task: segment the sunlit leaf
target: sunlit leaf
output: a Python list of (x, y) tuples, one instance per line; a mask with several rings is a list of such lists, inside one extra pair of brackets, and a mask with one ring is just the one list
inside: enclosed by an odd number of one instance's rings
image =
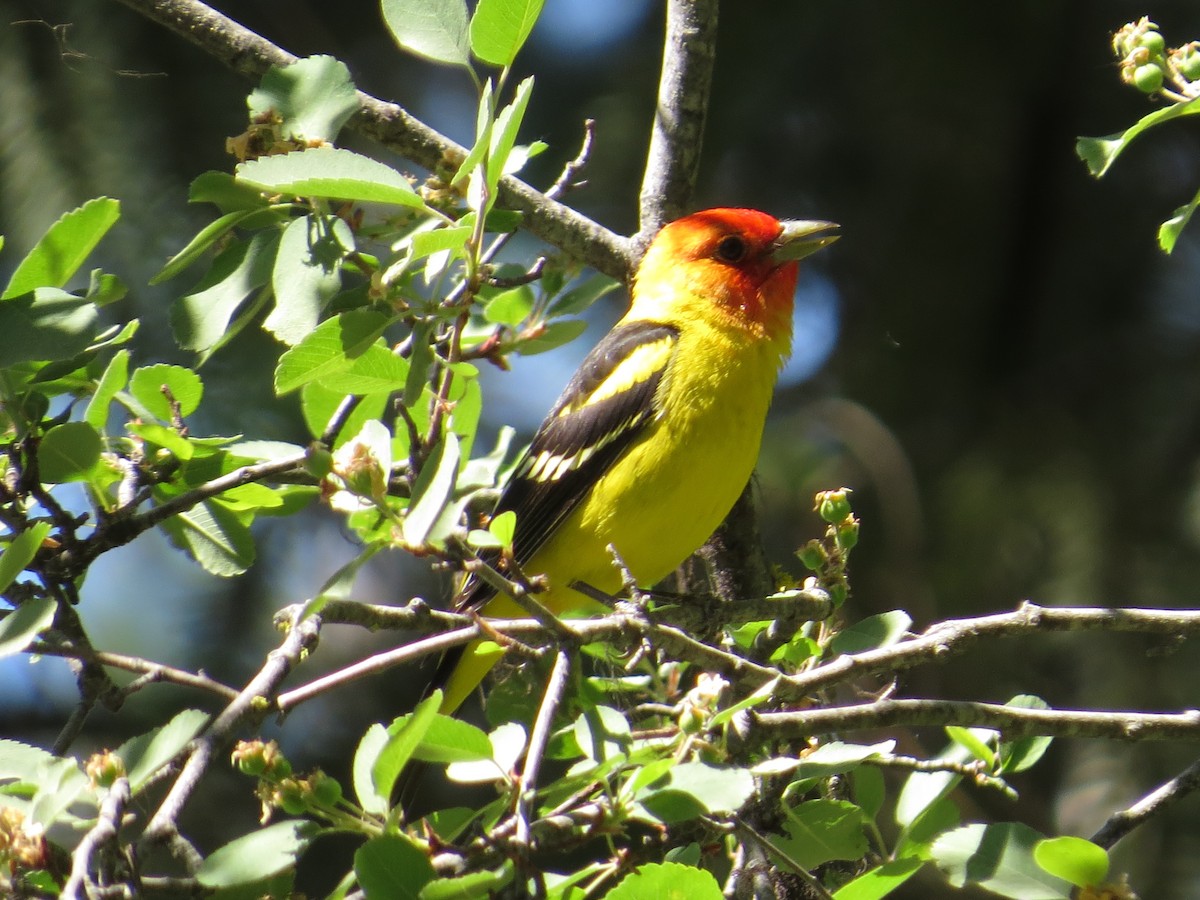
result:
[(76, 209), (61, 216), (47, 231), (35, 246), (18, 265), (0, 299), (5, 300), (16, 297), (38, 288), (60, 288), (66, 285), (109, 230), (120, 218), (120, 203), (112, 198), (101, 197), (89, 201)]

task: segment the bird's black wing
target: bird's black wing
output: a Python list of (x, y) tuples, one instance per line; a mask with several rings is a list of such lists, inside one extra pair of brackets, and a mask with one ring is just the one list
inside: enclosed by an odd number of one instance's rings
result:
[[(677, 328), (654, 322), (634, 322), (617, 326), (589, 353), (536, 433), (529, 448), (497, 504), (495, 514), (511, 510), (517, 515), (512, 551), (518, 564), (525, 564), (551, 535), (659, 412), (655, 395), (678, 338)], [(460, 608), (477, 608), (492, 597), (493, 590), (472, 578), (460, 594)]]

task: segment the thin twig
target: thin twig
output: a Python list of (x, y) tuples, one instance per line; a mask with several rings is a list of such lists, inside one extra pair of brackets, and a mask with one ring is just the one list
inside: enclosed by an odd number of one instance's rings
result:
[(1106, 849), (1110, 849), (1121, 839), (1153, 817), (1162, 813), (1200, 788), (1200, 759), (1177, 776), (1159, 787), (1128, 808), (1113, 814), (1091, 838), (1092, 842)]
[(127, 778), (121, 777), (114, 780), (100, 805), (97, 820), (72, 853), (71, 873), (60, 894), (62, 900), (85, 900), (89, 895), (89, 872), (92, 859), (103, 847), (117, 839), (124, 811), (131, 798), (131, 789)]
[[(51, 644), (38, 642), (28, 647), (25, 652), (34, 655), (52, 656), (70, 658), (141, 674), (147, 679), (146, 683), (169, 682), (214, 693), (227, 700), (235, 699), (239, 691), (202, 673), (194, 673), (142, 658), (74, 646), (70, 644)], [(131, 695), (130, 685), (117, 689), (125, 696)]]
[(529, 815), (536, 793), (541, 764), (552, 732), (554, 718), (561, 703), (570, 674), (572, 650), (563, 647), (558, 653), (531, 733), (524, 763), (518, 783), (516, 814), (516, 841), (528, 850), (530, 838)]
[(146, 827), (140, 843), (147, 845), (158, 843), (178, 844), (178, 817), (198, 786), (200, 780), (220, 751), (231, 741), (236, 730), (264, 718), (273, 705), (269, 701), (276, 696), (280, 684), (303, 657), (314, 648), (319, 637), (320, 619), (315, 616), (302, 620), (296, 620), (279, 647), (270, 653), (265, 664), (240, 693), (193, 742), (182, 770)]

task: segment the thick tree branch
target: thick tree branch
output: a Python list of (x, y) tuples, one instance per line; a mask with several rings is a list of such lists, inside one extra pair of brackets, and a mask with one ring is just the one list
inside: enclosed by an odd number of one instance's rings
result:
[(716, 51), (718, 0), (668, 0), (663, 61), (652, 133), (640, 198), (640, 230), (635, 240), (641, 250), (663, 225), (685, 213), (692, 202), (698, 175)]
[[(197, 0), (118, 0), (136, 12), (178, 34), (241, 75), (257, 81), (272, 66), (287, 66), (298, 58)], [(501, 203), (525, 214), (528, 229), (543, 240), (612, 277), (627, 280), (636, 259), (631, 241), (614, 233), (515, 178), (507, 176), (500, 181)], [(431, 170), (448, 162), (456, 164), (465, 158), (467, 150), (405, 112), (400, 106), (358, 91), (360, 108), (347, 127), (392, 149), (419, 166)]]

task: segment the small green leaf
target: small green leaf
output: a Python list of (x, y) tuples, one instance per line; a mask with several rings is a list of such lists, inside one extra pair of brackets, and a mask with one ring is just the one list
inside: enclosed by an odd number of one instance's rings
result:
[(996, 760), (996, 755), (992, 745), (996, 742), (997, 732), (987, 729), (970, 729), (957, 726), (946, 726), (945, 730), (949, 738), (964, 749), (976, 760), (982, 761), (990, 770), (994, 768)]
[(467, 9), (463, 0), (382, 0), (382, 11), (385, 22), (395, 41), (404, 50), (431, 61), (466, 67), (470, 65)]
[(264, 157), (239, 164), (237, 168), (237, 179), (267, 192), (361, 202), (371, 202), (423, 209), (425, 203), (414, 191), (410, 182), (403, 174), (382, 163), (349, 150), (327, 147), (319, 147), (285, 154)]
[(830, 642), (830, 650), (832, 655), (857, 653), (889, 646), (902, 639), (912, 624), (912, 618), (902, 610), (893, 610), (868, 617), (837, 633)]
[(672, 862), (646, 864), (638, 867), (636, 871), (624, 877), (614, 888), (604, 895), (604, 900), (704, 900), (722, 900), (723, 894), (714, 876), (706, 870)]
[(68, 422), (48, 430), (39, 443), (37, 453), (39, 479), (44, 483), (61, 483), (85, 480), (93, 470), (98, 462), (103, 448), (100, 436), (92, 426), (85, 422)]
[(275, 392), (281, 396), (306, 384), (350, 369), (355, 359), (365, 353), (378, 339), (391, 321), (387, 315), (371, 310), (351, 310), (326, 320), (302, 341), (282, 355), (275, 372)]
[(423, 887), (434, 878), (435, 873), (425, 853), (404, 836), (393, 834), (384, 834), (371, 839), (356, 851), (354, 858), (354, 872), (368, 900), (417, 900)]
[(502, 895), (501, 889), (513, 881), (514, 869), (512, 863), (506, 863), (498, 869), (472, 872), (463, 876), (436, 878), (425, 885), (420, 894), (420, 900), (485, 900)]
[(38, 635), (53, 624), (57, 606), (54, 600), (47, 598), (32, 598), (25, 601), (16, 609), (0, 620), (0, 658), (20, 652), (26, 649)]
[(44, 287), (0, 302), (0, 368), (31, 361), (70, 359), (88, 348), (92, 343), (96, 332), (98, 319), (96, 308), (89, 300), (54, 288)]
[(562, 319), (547, 323), (541, 333), (537, 336), (521, 340), (515, 347), (516, 351), (524, 356), (534, 355), (558, 348), (580, 336), (587, 328), (587, 322), (582, 319)]
[(324, 388), (339, 394), (365, 395), (395, 392), (406, 385), (410, 369), (410, 361), (391, 352), (382, 342), (374, 344), (352, 361), (348, 369), (322, 377), (319, 382)]
[(197, 881), (206, 888), (228, 887), (255, 881), (293, 867), (299, 857), (319, 831), (316, 823), (286, 820), (249, 833), (219, 848), (205, 859), (195, 874)]
[(497, 117), (493, 131), (487, 166), (487, 181), (490, 195), (494, 196), (496, 185), (505, 170), (528, 105), (533, 85), (532, 75), (523, 80), (518, 87), (513, 101), (503, 109)]
[(1043, 837), (1022, 823), (992, 823), (967, 825), (944, 834), (933, 843), (932, 850), (933, 859), (944, 872), (950, 884), (958, 888), (973, 883), (1003, 896), (1030, 900), (1066, 900), (1071, 896), (1072, 884), (1049, 874), (1034, 862), (1033, 848)]
[(360, 569), (383, 548), (383, 544), (371, 544), (366, 547), (348, 563), (339, 568), (324, 584), (315, 598), (308, 603), (304, 611), (304, 618), (317, 614), (329, 601), (349, 599), (355, 580)]
[(0, 554), (0, 591), (5, 591), (33, 560), (51, 530), (49, 522), (36, 522), (26, 529), (17, 534)]
[(162, 422), (172, 422), (172, 407), (162, 388), (167, 388), (179, 406), (179, 415), (185, 417), (191, 415), (198, 407), (203, 394), (202, 379), (193, 371), (184, 367), (164, 364), (157, 364), (136, 369), (132, 375), (129, 385), (130, 393), (142, 404), (144, 408)]
[(472, 725), (449, 716), (439, 714), (434, 718), (413, 754), (413, 758), (431, 763), (449, 763), (492, 759), (492, 746), (486, 733)]
[[(1009, 742), (1000, 743), (1001, 773), (1009, 773), (1025, 771), (1037, 763), (1052, 743), (1053, 737), (1036, 735)], [(1033, 695), (1018, 695), (1007, 702), (1004, 706), (1032, 709), (1050, 709), (1049, 704), (1040, 698)]]
[(65, 286), (109, 230), (119, 219), (120, 205), (117, 200), (101, 197), (89, 201), (78, 208), (63, 215), (50, 227), (30, 253), (19, 263), (0, 299), (5, 300), (19, 296), (38, 288), (60, 288)]
[(210, 203), (215, 205), (224, 213), (248, 210), (262, 211), (267, 209), (269, 204), (259, 191), (249, 186), (238, 183), (230, 172), (209, 170), (196, 177), (189, 186), (188, 199), (190, 203)]
[(260, 214), (261, 208), (237, 210), (226, 214), (207, 225), (191, 239), (187, 245), (168, 260), (164, 265), (150, 280), (150, 284), (156, 285), (175, 277), (198, 260), (225, 235), (250, 216)]
[(241, 574), (253, 564), (255, 557), (254, 543), (248, 527), (232, 512), (215, 499), (209, 499), (164, 521), (160, 526), (175, 546), (188, 552), (206, 571), (218, 576), (229, 577)]
[(1172, 105), (1145, 116), (1124, 132), (1101, 138), (1081, 137), (1077, 139), (1076, 150), (1078, 156), (1084, 161), (1092, 175), (1098, 178), (1105, 174), (1122, 151), (1137, 137), (1149, 128), (1177, 118), (1200, 113), (1200, 98), (1195, 98), (1186, 102)]
[(269, 282), (279, 238), (278, 230), (258, 231), (247, 241), (237, 241), (218, 254), (209, 270), (192, 291), (174, 303), (171, 315), (171, 325), (177, 340), (184, 349), (202, 352), (211, 350), (224, 338), (238, 309), (251, 294)]
[(1047, 873), (1063, 879), (1080, 888), (1097, 887), (1106, 881), (1110, 866), (1109, 854), (1102, 847), (1082, 838), (1071, 836), (1063, 836), (1039, 841), (1033, 848), (1034, 861)]
[(431, 530), (453, 492), (460, 459), (459, 438), (452, 432), (448, 432), (436, 445), (423, 465), (414, 485), (408, 511), (403, 521), (404, 541), (411, 546), (422, 546), (429, 537)]
[(489, 78), (484, 84), (480, 94), (480, 99), (477, 109), (476, 134), (475, 142), (462, 162), (451, 180), (451, 184), (458, 184), (464, 179), (472, 175), (490, 147), (492, 130), (494, 122), (492, 105), (493, 101), (493, 81)]
[(598, 300), (621, 286), (621, 282), (606, 275), (596, 274), (584, 280), (555, 299), (549, 310), (550, 318), (582, 313)]
[(499, 67), (510, 66), (534, 27), (545, 0), (480, 0), (471, 19), (469, 30), (471, 51), (481, 60)]
[(892, 894), (896, 889), (919, 871), (925, 861), (914, 856), (892, 860), (855, 878), (838, 889), (833, 895), (833, 900), (880, 900)]
[(414, 261), (438, 252), (462, 250), (474, 229), (469, 225), (443, 227), (414, 233), (409, 244), (408, 262)]
[(511, 546), (515, 534), (516, 522), (516, 513), (510, 509), (493, 517), (488, 524), (488, 531), (499, 541), (501, 546), (506, 547)]
[(787, 837), (779, 839), (779, 847), (807, 870), (830, 860), (858, 860), (866, 854), (868, 847), (864, 829), (865, 821), (862, 810), (852, 803), (845, 801), (818, 799), (805, 802), (787, 811), (786, 825)]
[(1159, 229), (1158, 240), (1161, 249), (1168, 254), (1172, 252), (1180, 234), (1190, 221), (1200, 202), (1200, 191), (1186, 204), (1176, 209), (1171, 218), (1163, 222)]
[(199, 710), (183, 710), (172, 718), (166, 725), (130, 739), (121, 745), (114, 753), (124, 762), (132, 793), (138, 793), (160, 769), (174, 759), (201, 730), (210, 718), (209, 714)]
[(532, 289), (527, 285), (523, 285), (499, 294), (488, 302), (484, 309), (484, 318), (491, 323), (512, 326), (516, 326), (526, 319), (534, 305), (535, 299)]
[(120, 349), (115, 353), (98, 382), (84, 413), (84, 420), (98, 431), (103, 431), (106, 426), (111, 404), (117, 393), (126, 387), (128, 380), (128, 368), (130, 353), (128, 349)]
[(390, 803), (390, 796), (382, 796), (376, 788), (372, 774), (380, 753), (389, 741), (388, 731), (380, 724), (373, 724), (364, 734), (357, 747), (352, 766), (352, 779), (358, 801), (364, 811), (376, 815), (387, 815)]
[(376, 795), (382, 798), (389, 798), (396, 781), (405, 765), (413, 758), (414, 752), (425, 736), (437, 716), (442, 697), (441, 690), (435, 690), (431, 695), (423, 700), (411, 714), (397, 719), (389, 729), (387, 742), (380, 750), (372, 768), (372, 778)]
[(670, 824), (705, 814), (725, 814), (735, 812), (747, 802), (754, 792), (754, 779), (748, 769), (734, 768), (720, 768), (700, 763), (682, 763), (673, 766), (664, 779), (654, 782), (637, 798), (647, 810), (666, 823)]
[(485, 761), (463, 762), (455, 762), (447, 765), (446, 774), (449, 779), (458, 783), (469, 784), (480, 784), (494, 782), (503, 778), (511, 771), (524, 751), (526, 740), (525, 730), (519, 723), (510, 722), (497, 727), (488, 737), (492, 750), (490, 759)]
[(282, 233), (272, 273), (272, 285), (275, 301), (274, 308), (264, 321), (263, 327), (287, 345), (295, 345), (316, 328), (322, 311), (341, 288), (341, 267), (343, 257), (354, 249), (354, 237), (349, 225), (340, 218), (314, 215), (293, 219)]
[(273, 111), (282, 119), (281, 131), (284, 136), (313, 141), (333, 141), (342, 127), (359, 106), (356, 90), (346, 65), (331, 56), (319, 55), (299, 60), (284, 67), (272, 66), (263, 78), (260, 86), (249, 95), (247, 101), (252, 117), (264, 116)]

